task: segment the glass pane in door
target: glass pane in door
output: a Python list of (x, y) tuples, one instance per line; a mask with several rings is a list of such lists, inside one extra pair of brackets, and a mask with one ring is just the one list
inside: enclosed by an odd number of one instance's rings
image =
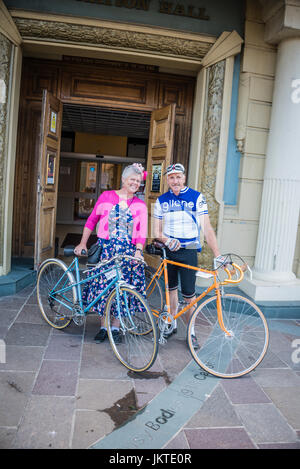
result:
[(79, 164), (78, 179), (79, 177), (78, 183), (79, 187), (76, 188), (76, 192), (96, 193), (97, 169), (97, 165), (96, 163), (86, 162), (81, 161)]
[(74, 221), (85, 219), (87, 219), (91, 212), (95, 204), (97, 196), (97, 173), (98, 165), (96, 162), (78, 161), (77, 166), (76, 178), (74, 204)]
[(112, 163), (102, 163), (101, 168), (101, 180), (100, 185), (101, 193), (106, 190), (116, 190), (120, 189), (121, 185), (122, 164)]

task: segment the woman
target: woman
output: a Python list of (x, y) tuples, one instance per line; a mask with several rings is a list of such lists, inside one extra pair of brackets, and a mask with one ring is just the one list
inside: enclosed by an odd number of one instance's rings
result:
[[(97, 242), (102, 248), (100, 261), (106, 260), (117, 254), (127, 254), (140, 259), (144, 258), (142, 253), (147, 234), (147, 208), (145, 202), (134, 195), (139, 188), (142, 180), (146, 175), (141, 164), (135, 164), (125, 167), (122, 174), (122, 189), (103, 192), (98, 199), (85, 225), (80, 243), (74, 250), (75, 254), (80, 255), (83, 250), (87, 251), (87, 242), (95, 227), (99, 222), (97, 233), (98, 238)], [(129, 283), (133, 284), (141, 294), (145, 295), (145, 282), (144, 269), (141, 264), (131, 265), (129, 261), (124, 261), (122, 271), (124, 279)], [(91, 280), (83, 292), (83, 299), (90, 302), (105, 288), (108, 283), (104, 275), (95, 280)], [(93, 308), (101, 318), (101, 327), (94, 339), (98, 342), (103, 342), (107, 337), (104, 314), (107, 299), (109, 292)], [(119, 320), (115, 318), (112, 323), (112, 331), (115, 342), (120, 342), (119, 327)]]

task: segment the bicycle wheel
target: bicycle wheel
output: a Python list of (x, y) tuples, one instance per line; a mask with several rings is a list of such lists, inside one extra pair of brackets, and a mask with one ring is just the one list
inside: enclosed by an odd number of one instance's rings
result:
[[(225, 294), (221, 298), (223, 320), (226, 329), (231, 335), (226, 334), (221, 328), (218, 321), (216, 296), (205, 301), (193, 313), (188, 326), (188, 342), (191, 354), (197, 363), (206, 371), (216, 376), (224, 378), (232, 378), (242, 376), (252, 371), (262, 360), (266, 353), (269, 340), (269, 334), (266, 320), (259, 308), (251, 301), (239, 295), (231, 294)], [(193, 345), (191, 335), (194, 331), (200, 349), (196, 350)]]
[(73, 305), (77, 303), (77, 293), (75, 287), (71, 288), (64, 292), (58, 292), (64, 288), (67, 288), (75, 284), (75, 280), (73, 276), (70, 272), (67, 272), (67, 267), (63, 262), (58, 259), (50, 259), (42, 263), (38, 272), (37, 281), (37, 298), (39, 307), (44, 318), (51, 326), (57, 329), (62, 329), (68, 326), (72, 320), (73, 313), (72, 310)]
[[(131, 371), (140, 372), (150, 369), (156, 358), (158, 350), (158, 338), (156, 325), (146, 300), (137, 292), (129, 287), (123, 286), (119, 286), (119, 301), (118, 303), (117, 289), (113, 290), (108, 299), (106, 309), (106, 322), (108, 335), (113, 351), (121, 363)], [(112, 332), (112, 321), (116, 315), (121, 318), (120, 324), (121, 342), (119, 343), (115, 342)]]
[(150, 286), (150, 283), (154, 276), (155, 270), (148, 266), (145, 266), (145, 270), (146, 290), (147, 301), (153, 314), (158, 317), (158, 316), (163, 310), (163, 294), (161, 286), (157, 278), (154, 279)]

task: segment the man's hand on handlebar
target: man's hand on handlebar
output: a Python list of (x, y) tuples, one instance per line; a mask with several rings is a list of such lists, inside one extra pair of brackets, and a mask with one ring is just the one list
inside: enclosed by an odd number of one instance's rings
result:
[(229, 256), (224, 256), (220, 255), (216, 257), (215, 257), (213, 261), (213, 266), (214, 270), (215, 270), (221, 266), (226, 267), (226, 264), (227, 266), (229, 262), (226, 261), (228, 261), (227, 257)]
[(168, 238), (165, 243), (165, 244), (171, 252), (172, 251), (176, 251), (180, 249), (181, 248), (181, 244), (179, 240), (175, 238)]

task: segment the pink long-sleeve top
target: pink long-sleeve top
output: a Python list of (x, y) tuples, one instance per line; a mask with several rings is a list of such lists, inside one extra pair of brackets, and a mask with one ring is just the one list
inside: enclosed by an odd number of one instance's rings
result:
[(97, 236), (103, 239), (109, 239), (110, 235), (109, 230), (109, 215), (114, 206), (118, 204), (122, 201), (126, 202), (133, 219), (132, 242), (135, 245), (139, 243), (144, 244), (147, 236), (147, 208), (145, 202), (137, 197), (133, 197), (132, 199), (124, 199), (118, 196), (117, 192), (113, 191), (104, 191), (97, 200), (92, 212), (88, 218), (85, 226), (93, 231), (98, 223)]

